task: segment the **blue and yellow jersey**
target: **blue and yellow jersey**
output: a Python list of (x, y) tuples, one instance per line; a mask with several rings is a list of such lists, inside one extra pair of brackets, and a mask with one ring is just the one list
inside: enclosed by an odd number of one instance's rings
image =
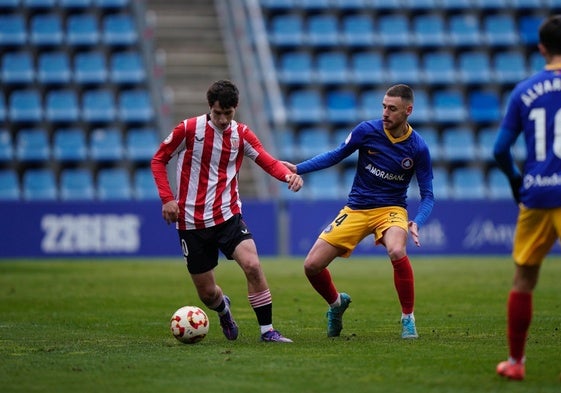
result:
[(352, 187), (348, 196), (347, 206), (353, 209), (368, 209), (387, 206), (400, 206), (406, 208), (407, 191), (413, 175), (417, 176), (421, 197), (419, 211), (414, 221), (420, 226), (425, 222), (432, 209), (434, 201), (432, 189), (432, 168), (429, 150), (425, 142), (420, 135), (409, 126), (407, 132), (399, 138), (395, 138), (384, 129), (382, 119), (362, 122), (355, 127), (344, 142), (337, 148), (312, 158), (297, 165), (297, 174), (304, 174), (329, 167), (339, 162), (357, 150), (359, 151), (356, 173)]
[[(513, 145), (521, 132), (526, 144), (527, 155), (523, 169), (523, 180), (520, 192), (521, 203), (530, 208), (548, 208), (561, 206), (561, 64), (547, 66), (544, 70), (517, 84), (510, 97), (507, 109), (495, 147), (495, 151), (499, 154)], [(512, 156), (502, 155), (501, 166), (511, 165)]]

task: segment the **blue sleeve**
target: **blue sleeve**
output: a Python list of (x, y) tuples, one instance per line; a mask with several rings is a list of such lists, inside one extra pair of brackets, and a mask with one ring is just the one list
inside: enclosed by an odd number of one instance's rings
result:
[(493, 152), (496, 161), (499, 167), (510, 180), (521, 176), (519, 171), (514, 162), (511, 152), (511, 147), (515, 142), (519, 134), (506, 128), (501, 128), (496, 139)]
[(297, 165), (297, 174), (303, 174), (323, 169), (334, 165), (341, 161), (348, 156), (354, 151), (349, 145), (343, 143), (337, 148), (333, 150), (320, 154)]
[(426, 222), (432, 211), (434, 204), (434, 198), (432, 182), (433, 177), (431, 159), (427, 148), (424, 154), (421, 155), (422, 158), (417, 172), (417, 180), (421, 197), (421, 199), (416, 216), (413, 220), (418, 226), (419, 228)]

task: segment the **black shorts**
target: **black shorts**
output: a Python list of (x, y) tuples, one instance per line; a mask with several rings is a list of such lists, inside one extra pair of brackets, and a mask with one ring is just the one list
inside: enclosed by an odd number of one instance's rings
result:
[(209, 228), (190, 230), (178, 230), (181, 246), (189, 273), (194, 274), (204, 273), (213, 269), (218, 265), (219, 251), (223, 253), (227, 259), (232, 260), (232, 255), (238, 244), (244, 240), (253, 238), (240, 214), (236, 214), (224, 223)]

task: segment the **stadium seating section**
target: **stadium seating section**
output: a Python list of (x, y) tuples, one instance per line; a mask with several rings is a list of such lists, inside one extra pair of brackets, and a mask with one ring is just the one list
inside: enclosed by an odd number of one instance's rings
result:
[[(517, 82), (543, 67), (544, 62), (537, 50), (537, 28), (545, 16), (561, 10), (560, 0), (258, 0), (288, 121), (281, 129), (273, 129), (278, 157), (296, 162), (339, 145), (358, 121), (380, 117), (383, 94), (390, 84), (408, 83), (416, 90), (415, 108), (410, 120), (430, 146), (434, 168), (434, 190), (437, 198), (510, 198), (509, 187), (492, 158), (492, 148), (510, 92)], [(151, 93), (152, 72), (134, 0), (0, 0), (0, 122), (0, 200), (86, 200), (151, 199), (158, 198), (149, 169), (149, 161), (159, 142), (156, 111)], [(281, 193), (282, 198), (344, 198), (352, 184), (356, 154), (332, 169), (307, 177), (308, 193)], [(524, 160), (523, 140), (519, 140), (513, 152), (518, 160)], [(408, 196), (418, 198), (418, 191), (413, 187)]]
[[(434, 186), (436, 197), (444, 199), (497, 198), (512, 198), (505, 178), (498, 170), (491, 152), (510, 92), (516, 83), (543, 68), (544, 62), (537, 50), (537, 29), (543, 18), (552, 13), (561, 11), (561, 1), (557, 0), (325, 0), (259, 0), (271, 50), (276, 63), (278, 82), (286, 104), (288, 124), (281, 129), (274, 130), (278, 155), (285, 159), (297, 162), (339, 145), (358, 121), (380, 117), (382, 99), (386, 88), (395, 83), (407, 83), (415, 89), (415, 107), (409, 122), (422, 134), (430, 148), (434, 167)], [(351, 184), (356, 159), (348, 159), (322, 176), (307, 176), (307, 184), (312, 190), (299, 196), (281, 194), (288, 198), (340, 198), (346, 195)], [(524, 158), (523, 141), (521, 137), (513, 151), (518, 161)], [(418, 191), (413, 187), (409, 196), (418, 199)], [(329, 190), (338, 183), (340, 192)]]
[(141, 39), (145, 26), (133, 0), (0, 0), (0, 79), (2, 86), (0, 99), (0, 200), (80, 200), (157, 199), (158, 195), (149, 170), (150, 160), (159, 143), (158, 116), (150, 91), (153, 84), (145, 39)]

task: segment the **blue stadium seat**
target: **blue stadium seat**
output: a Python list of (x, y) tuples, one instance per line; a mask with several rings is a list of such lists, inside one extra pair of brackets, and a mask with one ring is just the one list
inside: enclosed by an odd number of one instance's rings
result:
[(42, 129), (30, 128), (25, 128), (18, 131), (16, 138), (16, 156), (19, 161), (27, 163), (30, 162), (45, 162), (49, 160), (51, 154), (49, 141), (46, 131)]
[(39, 168), (37, 169), (29, 169), (23, 173), (23, 198), (26, 200), (56, 200), (58, 196), (58, 189), (54, 172), (50, 169), (46, 168)]
[(21, 47), (27, 43), (28, 35), (23, 15), (19, 14), (0, 14), (0, 47)]
[(8, 163), (13, 159), (14, 155), (13, 141), (10, 132), (4, 129), (0, 129), (0, 163)]
[(120, 131), (112, 128), (107, 129), (99, 128), (92, 131), (90, 135), (90, 141), (89, 145), (90, 151), (90, 157), (94, 160), (100, 162), (110, 162), (119, 161), (124, 158), (124, 150), (122, 136)]
[(74, 60), (74, 79), (76, 83), (84, 85), (95, 84), (104, 84), (108, 78), (108, 72), (106, 59), (103, 53), (96, 51), (91, 52), (81, 52), (76, 54)]
[(542, 6), (542, 0), (511, 0), (509, 5), (511, 6), (518, 11), (527, 10), (533, 10), (540, 9)]
[(390, 53), (387, 58), (388, 67), (387, 72), (389, 78), (397, 83), (404, 83), (408, 84), (417, 83), (421, 80), (421, 67), (417, 53), (410, 51), (406, 52), (402, 52)]
[(130, 46), (136, 44), (138, 39), (138, 32), (133, 19), (131, 15), (127, 13), (119, 13), (115, 14), (108, 14), (102, 18), (102, 42), (109, 46)]
[(139, 52), (135, 51), (128, 51), (126, 52), (117, 52), (112, 55), (110, 61), (110, 80), (117, 84), (140, 84), (144, 82), (146, 78), (146, 73), (143, 60)]
[(451, 176), (451, 184), (453, 192), (453, 199), (482, 199), (486, 198), (486, 180), (481, 169), (469, 167), (461, 167), (452, 171)]
[(513, 199), (512, 193), (509, 182), (505, 174), (497, 168), (495, 167), (489, 170), (487, 177), (487, 186), (488, 194), (489, 198), (494, 199)]
[(20, 199), (21, 195), (21, 191), (18, 176), (15, 170), (9, 169), (0, 169), (0, 200), (5, 201), (11, 200), (16, 201)]
[(127, 170), (121, 167), (117, 167), (113, 168), (103, 168), (98, 171), (97, 180), (97, 197), (101, 200), (128, 200), (132, 198), (133, 194), (130, 176)]
[(82, 10), (89, 7), (93, 2), (93, 0), (58, 0), (59, 6), (60, 6), (66, 9), (73, 10)]
[(545, 6), (551, 10), (553, 11), (557, 11), (561, 10), (561, 0), (544, 0), (544, 6)]
[(56, 0), (22, 0), (23, 5), (29, 9), (34, 11), (38, 10), (51, 9), (56, 5)]
[(439, 5), (439, 0), (403, 0), (403, 8), (408, 10), (412, 10), (416, 12), (421, 11), (425, 11), (437, 9)]
[(470, 128), (464, 127), (455, 127), (453, 128), (447, 128), (443, 130), (442, 137), (442, 151), (444, 159), (449, 162), (467, 161), (469, 162), (474, 161), (477, 157), (477, 144), (474, 133)]
[(1, 78), (3, 83), (9, 85), (24, 85), (34, 83), (35, 71), (32, 56), (28, 51), (18, 51), (16, 52), (7, 52), (2, 57), (2, 63)]
[(88, 157), (88, 150), (85, 132), (78, 128), (64, 128), (62, 129), (58, 129), (54, 131), (52, 150), (53, 156), (56, 160), (64, 163), (69, 162), (80, 162), (85, 161)]
[(521, 134), (517, 139), (515, 143), (512, 148), (512, 153), (515, 160), (522, 162), (526, 159), (527, 154), (526, 149), (526, 145), (524, 137)]
[(129, 129), (126, 135), (126, 157), (133, 162), (150, 162), (159, 145), (159, 141), (155, 130), (148, 128), (132, 128), (134, 129)]
[(504, 84), (513, 83), (517, 83), (529, 75), (526, 66), (525, 56), (520, 52), (500, 52), (495, 54), (493, 64), (495, 78), (500, 83)]
[(262, 8), (273, 11), (284, 11), (291, 10), (296, 6), (295, 4), (295, 0), (260, 0), (259, 2)]
[[(326, 199), (336, 199), (343, 198), (348, 194), (349, 190), (342, 190), (342, 182), (339, 178), (339, 174), (337, 168), (332, 167), (305, 175), (306, 189), (306, 194), (309, 198), (317, 200)], [(344, 191), (344, 197), (342, 194)]]
[(445, 45), (447, 41), (447, 33), (445, 29), (444, 21), (443, 17), (438, 14), (422, 14), (415, 17), (413, 21), (413, 32), (416, 44), (422, 47), (441, 47)]
[(151, 101), (150, 93), (144, 89), (137, 89), (135, 90), (124, 90), (119, 93), (118, 98), (118, 116), (121, 121), (125, 123), (145, 123), (154, 119), (154, 110)]
[(116, 120), (117, 108), (115, 99), (112, 92), (108, 89), (104, 88), (99, 88), (101, 89), (88, 90), (83, 93), (82, 100), (82, 117), (84, 121), (96, 123), (109, 123)]
[(372, 119), (379, 118), (382, 114), (382, 104), (386, 89), (376, 89), (372, 90), (367, 90), (362, 93), (360, 99), (360, 109), (361, 117), (365, 119)]
[(450, 177), (447, 170), (442, 167), (433, 167), (433, 192), (434, 196), (437, 200), (442, 199), (447, 199), (451, 198), (452, 191), (450, 184)]
[(440, 0), (440, 4), (439, 4), (446, 12), (455, 11), (471, 10), (472, 8), (471, 0)]
[(514, 18), (507, 14), (490, 14), (483, 20), (484, 28), (485, 40), (488, 45), (495, 46), (511, 46), (518, 43), (519, 39)]
[(501, 119), (501, 109), (499, 97), (495, 93), (487, 91), (471, 91), (468, 97), (469, 113), (470, 119), (476, 123), (497, 122)]
[(480, 9), (485, 11), (494, 10), (501, 10), (505, 9), (508, 5), (507, 2), (510, 0), (472, 0), (473, 4), (476, 9)]
[(100, 39), (100, 30), (98, 24), (97, 17), (91, 13), (81, 13), (79, 14), (73, 14), (69, 15), (66, 24), (66, 40), (68, 44), (76, 47), (87, 46), (87, 47), (97, 45)]
[(422, 68), (424, 75), (425, 81), (431, 85), (444, 84), (448, 85), (456, 83), (456, 67), (454, 57), (450, 52), (441, 51), (439, 52), (430, 52), (425, 54), (422, 60)]
[(530, 46), (537, 45), (539, 41), (538, 30), (544, 18), (540, 16), (529, 15), (531, 16), (524, 16), (519, 19), (518, 28), (520, 35), (520, 39), (523, 44)]
[(52, 90), (47, 93), (45, 107), (45, 118), (52, 123), (66, 123), (75, 122), (80, 119), (80, 110), (76, 91), (73, 89), (63, 89), (59, 90)]
[(61, 170), (60, 176), (59, 189), (60, 198), (63, 200), (83, 200), (90, 201), (95, 199), (95, 187), (92, 173), (89, 169), (81, 168), (66, 168)]
[(93, 0), (94, 5), (101, 9), (105, 11), (114, 10), (126, 9), (126, 8), (129, 4), (130, 0)]
[(422, 123), (431, 121), (433, 119), (431, 106), (429, 96), (426, 90), (419, 89), (414, 92), (414, 98), (413, 111), (411, 115), (411, 119), (416, 123)]
[(538, 52), (535, 52), (530, 55), (529, 62), (529, 71), (532, 73), (536, 73), (543, 70), (546, 64), (544, 59), (542, 55)]
[(59, 46), (63, 43), (64, 37), (64, 33), (60, 16), (57, 14), (54, 13), (50, 14), (37, 14), (32, 17), (30, 24), (30, 40), (34, 45), (42, 47), (43, 46)]
[(435, 120), (439, 122), (446, 123), (448, 122), (459, 123), (465, 120), (467, 116), (467, 112), (464, 98), (462, 93), (458, 90), (438, 90), (433, 93), (433, 115)]
[(323, 84), (344, 84), (348, 82), (350, 78), (348, 60), (346, 54), (341, 51), (331, 51), (327, 52), (323, 52), (316, 55), (316, 77), (319, 82)]
[(23, 123), (31, 123), (40, 122), (43, 117), (43, 112), (42, 101), (39, 92), (34, 89), (26, 89), (20, 90), (13, 91), (9, 98), (9, 117), (12, 122)]
[(367, 2), (367, 7), (375, 10), (379, 12), (391, 12), (401, 10), (403, 6), (400, 0), (371, 0)]
[(0, 8), (1, 10), (12, 11), (16, 9), (20, 4), (21, 0), (0, 0)]
[(67, 84), (71, 81), (72, 73), (68, 56), (66, 52), (60, 51), (54, 52), (47, 52), (40, 55), (38, 61), (38, 80), (45, 85), (60, 84), (58, 85)]
[(437, 130), (433, 127), (428, 126), (426, 127), (414, 127), (415, 131), (419, 133), (427, 145), (429, 149), (432, 161), (438, 161), (442, 159), (442, 154), (439, 134)]
[(348, 195), (352, 187), (356, 173), (356, 169), (351, 167), (352, 168), (345, 168), (341, 176), (341, 181), (342, 195)]
[(361, 84), (378, 84), (385, 80), (385, 69), (382, 55), (376, 52), (355, 52), (350, 59), (351, 64), (350, 67), (350, 78), (354, 83)]
[(298, 150), (298, 143), (297, 145), (295, 134), (292, 129), (288, 128), (282, 128), (274, 130), (274, 136), (276, 152), (279, 159), (290, 161), (298, 160), (300, 156)]
[(314, 74), (312, 56), (307, 52), (299, 51), (297, 52), (290, 52), (283, 54), (280, 60), (278, 76), (281, 82), (287, 84), (308, 84), (313, 82), (314, 78)]
[(324, 112), (323, 97), (320, 91), (308, 89), (300, 89), (289, 94), (288, 99), (288, 104), (287, 106), (290, 120), (296, 123), (316, 123), (322, 121), (324, 118)]
[(487, 162), (494, 162), (494, 157), (493, 152), (494, 146), (498, 132), (498, 127), (492, 126), (494, 127), (487, 127), (480, 130), (477, 135), (477, 147), (478, 157), (480, 161)]
[[(369, 47), (375, 43), (376, 36), (373, 18), (367, 14), (349, 14), (351, 15), (344, 16), (342, 20), (341, 39), (346, 46), (355, 47), (359, 46), (364, 47)], [(343, 2), (347, 0), (340, 0)]]
[(488, 55), (482, 51), (471, 51), (469, 52), (465, 52), (459, 55), (458, 63), (459, 69), (459, 76), (461, 81), (466, 84), (488, 84), (492, 79), (492, 67)]
[(306, 159), (330, 150), (332, 146), (331, 144), (329, 130), (322, 128), (313, 127), (309, 128), (304, 128), (299, 131), (298, 136), (298, 151), (302, 159)]
[(140, 200), (159, 200), (159, 196), (157, 188), (150, 168), (139, 168), (134, 171), (133, 177), (133, 181), (134, 195), (135, 199)]
[(378, 20), (378, 36), (381, 44), (386, 47), (399, 46), (403, 46), (403, 47), (411, 45), (412, 40), (408, 18), (404, 15), (400, 14), (389, 14), (380, 16)]
[(455, 14), (449, 17), (449, 37), (450, 43), (457, 47), (472, 46), (479, 46), (482, 42), (479, 23), (477, 17), (472, 14)]
[(307, 20), (307, 42), (311, 45), (317, 47), (330, 47), (338, 45), (339, 41), (339, 29), (337, 17), (331, 14), (320, 14), (309, 16)]
[(0, 121), (5, 121), (7, 117), (7, 107), (6, 102), (4, 98), (4, 94), (0, 94)]
[(356, 94), (352, 91), (331, 91), (327, 93), (326, 101), (327, 105), (326, 112), (327, 110), (327, 117), (330, 122), (337, 123), (353, 123), (357, 121), (358, 117), (358, 106), (356, 98)]
[(287, 46), (293, 46), (298, 47), (302, 45), (304, 41), (304, 25), (302, 17), (298, 14), (283, 14), (275, 16), (271, 20), (271, 24), (269, 38), (271, 44), (282, 47)]

